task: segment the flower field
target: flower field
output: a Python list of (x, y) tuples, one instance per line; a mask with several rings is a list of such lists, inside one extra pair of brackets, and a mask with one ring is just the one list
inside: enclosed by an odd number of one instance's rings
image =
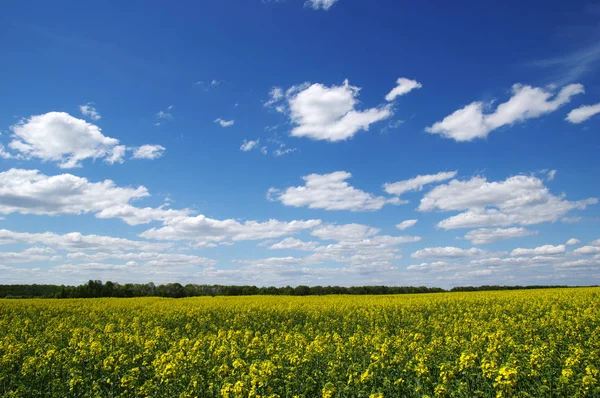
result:
[(140, 298), (136, 299), (0, 300), (0, 396), (7, 397), (308, 397), (600, 397), (600, 288), (522, 291), (430, 294), (389, 296), (253, 297), (207, 297), (183, 299)]

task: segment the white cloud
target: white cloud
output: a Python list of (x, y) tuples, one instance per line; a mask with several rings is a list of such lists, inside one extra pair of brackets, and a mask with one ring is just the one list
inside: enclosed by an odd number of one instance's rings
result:
[(149, 196), (147, 189), (142, 186), (136, 188), (116, 186), (114, 182), (110, 180), (94, 183), (90, 182), (85, 178), (75, 176), (71, 174), (64, 174), (53, 176), (47, 176), (35, 170), (11, 169), (0, 173), (0, 214), (7, 214), (13, 213), (54, 215), (63, 214), (80, 214), (100, 211), (115, 206), (121, 206), (132, 200)]
[(39, 233), (16, 232), (4, 229), (0, 229), (0, 244), (24, 243), (30, 245), (46, 245), (57, 249), (76, 252), (81, 251), (115, 252), (124, 251), (134, 251), (138, 250), (145, 251), (160, 250), (168, 248), (169, 244), (140, 241), (136, 241), (108, 236), (94, 235), (84, 235), (78, 232), (74, 232), (61, 235), (49, 232)]
[(260, 144), (260, 139), (254, 140), (247, 140), (245, 138), (240, 148), (241, 151), (247, 152), (255, 148), (258, 148), (259, 142)]
[(412, 90), (421, 88), (423, 85), (415, 80), (411, 80), (406, 78), (399, 78), (397, 81), (397, 86), (388, 93), (385, 98), (388, 101), (394, 101), (397, 97), (402, 96), (407, 94)]
[(571, 110), (567, 116), (566, 120), (572, 123), (579, 124), (600, 113), (600, 103), (594, 105), (584, 106)]
[(207, 218), (203, 214), (193, 217), (177, 217), (168, 221), (166, 226), (159, 228), (152, 228), (138, 235), (143, 238), (161, 240), (182, 240), (219, 242), (225, 240), (239, 241), (244, 240), (257, 240), (275, 238), (291, 235), (316, 227), (320, 224), (321, 220), (297, 220), (286, 222), (272, 219), (266, 222), (248, 221), (241, 223), (233, 219), (219, 220)]
[(88, 103), (85, 105), (80, 105), (79, 108), (82, 115), (87, 116), (90, 120), (95, 121), (101, 119), (101, 116), (97, 111), (93, 105), (93, 103)]
[(112, 159), (113, 151), (120, 142), (116, 139), (104, 136), (98, 126), (76, 118), (64, 112), (50, 112), (45, 114), (33, 116), (11, 127), (13, 134), (13, 139), (8, 147), (19, 152), (27, 158), (34, 157), (46, 161), (57, 162), (60, 168), (68, 168), (81, 167), (80, 161), (87, 159)]
[(305, 242), (296, 238), (288, 237), (279, 242), (272, 245), (267, 248), (274, 250), (295, 250), (310, 251), (314, 250), (317, 245), (317, 242)]
[(318, 10), (320, 9), (327, 10), (335, 4), (338, 0), (306, 0), (305, 2), (305, 6)]
[(409, 270), (413, 270), (426, 271), (438, 269), (443, 268), (448, 266), (448, 263), (441, 261), (437, 261), (439, 262), (425, 263), (417, 264), (408, 266), (407, 269)]
[(538, 233), (537, 231), (531, 231), (521, 227), (513, 227), (511, 228), (495, 228), (491, 229), (487, 228), (482, 228), (470, 231), (464, 236), (465, 239), (470, 240), (472, 244), (480, 245), (492, 243), (504, 240), (517, 238), (534, 235)]
[(580, 241), (579, 240), (575, 238), (572, 238), (570, 239), (564, 244), (569, 245), (576, 245), (580, 244)]
[(264, 107), (268, 107), (272, 106), (280, 101), (284, 98), (284, 93), (282, 88), (274, 86), (270, 91), (269, 93), (269, 97), (270, 97), (268, 101), (264, 103)]
[(568, 201), (562, 197), (552, 195), (541, 179), (534, 176), (519, 175), (508, 178), (504, 181), (496, 182), (488, 182), (484, 177), (474, 177), (466, 181), (454, 180), (447, 184), (438, 186), (423, 196), (418, 211), (430, 211), (434, 210), (449, 211), (465, 211), (438, 223), (438, 227), (446, 229), (493, 226), (528, 225), (556, 221), (572, 210), (583, 209), (588, 205), (597, 203), (597, 199), (593, 198), (574, 202)]
[(399, 196), (406, 192), (413, 191), (422, 191), (424, 185), (444, 181), (455, 177), (458, 171), (453, 171), (451, 172), (440, 172), (436, 174), (426, 175), (419, 175), (413, 178), (393, 183), (388, 183), (384, 184), (384, 189), (387, 193)]
[(142, 146), (135, 148), (132, 158), (135, 159), (148, 159), (152, 160), (161, 157), (166, 149), (166, 148), (160, 145), (142, 145)]
[(570, 101), (573, 96), (585, 92), (582, 84), (571, 84), (562, 88), (558, 94), (544, 89), (515, 83), (512, 88), (513, 96), (506, 102), (501, 104), (491, 113), (484, 114), (484, 110), (491, 105), (480, 102), (474, 102), (446, 117), (441, 121), (425, 129), (428, 133), (439, 134), (446, 138), (451, 138), (457, 141), (471, 141), (477, 138), (485, 138), (492, 131), (503, 126), (510, 125), (553, 112)]
[(114, 147), (113, 147), (111, 152), (109, 156), (105, 159), (106, 164), (123, 163), (124, 159), (126, 152), (128, 149), (126, 146), (122, 145), (118, 145)]
[(297, 148), (287, 148), (286, 149), (285, 144), (280, 144), (280, 146), (279, 148), (274, 150), (273, 153), (274, 156), (277, 157), (283, 156), (294, 152), (298, 150)]
[(10, 159), (16, 157), (7, 151), (6, 150), (3, 144), (0, 144), (0, 158), (6, 159)]
[(72, 260), (83, 261), (87, 263), (98, 263), (106, 260), (115, 259), (128, 261), (130, 265), (137, 266), (166, 267), (180, 266), (193, 267), (215, 266), (217, 261), (210, 259), (194, 255), (175, 253), (143, 252), (126, 253), (104, 252), (91, 254), (87, 253), (77, 252), (68, 254), (67, 259)]
[(587, 245), (589, 246), (584, 246), (574, 250), (573, 253), (579, 255), (585, 255), (600, 254), (600, 246), (591, 246)]
[(221, 118), (216, 118), (218, 119), (215, 119), (214, 123), (216, 123), (220, 124), (221, 127), (229, 127), (233, 125), (234, 125), (235, 121), (234, 120), (230, 120), (228, 121)]
[(341, 171), (328, 174), (312, 174), (302, 177), (305, 182), (305, 186), (289, 187), (283, 192), (274, 188), (270, 188), (268, 192), (268, 198), (271, 200), (276, 200), (280, 201), (287, 206), (300, 207), (306, 206), (313, 209), (338, 210), (363, 211), (369, 211), (381, 209), (385, 204), (401, 204), (399, 198), (386, 198), (368, 193), (350, 186), (346, 180), (352, 177), (351, 173)]
[(93, 213), (98, 218), (119, 218), (131, 225), (136, 225), (153, 221), (166, 221), (191, 214), (191, 210), (185, 209), (181, 210), (165, 209), (166, 204), (158, 208), (138, 208), (130, 205), (130, 201), (150, 196), (146, 188), (142, 185), (136, 188), (116, 186), (114, 182), (110, 180), (95, 183), (71, 174), (64, 174), (53, 176), (46, 176), (35, 170), (11, 169), (0, 173), (0, 214), (9, 214), (14, 213), (44, 215), (60, 215), (64, 214), (75, 215), (87, 213)]
[(547, 172), (547, 176), (546, 181), (553, 181), (555, 178), (557, 171), (558, 170), (550, 170)]
[(550, 245), (546, 245), (538, 247), (532, 249), (524, 248), (518, 248), (513, 250), (510, 254), (512, 256), (549, 256), (561, 254), (565, 253), (566, 249), (565, 245), (560, 245), (556, 246)]
[(475, 248), (467, 249), (463, 249), (455, 247), (434, 247), (430, 248), (425, 248), (417, 251), (412, 254), (411, 257), (420, 259), (425, 258), (459, 258), (479, 256), (487, 253), (486, 251), (479, 249)]
[(351, 241), (362, 240), (375, 236), (381, 231), (380, 230), (363, 224), (349, 224), (335, 225), (327, 224), (314, 229), (310, 234), (323, 240)]
[(158, 208), (152, 208), (148, 207), (144, 208), (139, 208), (126, 204), (122, 205), (113, 206), (103, 209), (95, 215), (98, 218), (120, 218), (128, 224), (131, 225), (136, 225), (149, 223), (153, 221), (159, 221), (166, 222), (175, 218), (189, 216), (193, 212), (188, 209), (179, 210), (173, 209), (165, 209), (166, 204)]
[(55, 253), (52, 249), (48, 248), (28, 248), (21, 252), (0, 252), (0, 263), (7, 264), (25, 263), (38, 262), (45, 262), (52, 261), (53, 256)]
[(407, 220), (403, 221), (396, 225), (396, 228), (400, 230), (405, 230), (409, 228), (414, 226), (418, 221), (417, 219), (410, 219), (412, 220)]
[[(360, 111), (355, 109), (358, 102), (359, 87), (351, 86), (346, 79), (343, 85), (327, 87), (321, 84), (305, 84), (294, 86), (286, 91), (287, 108), (283, 105), (275, 106), (279, 112), (288, 112), (291, 121), (295, 126), (291, 132), (291, 136), (306, 137), (317, 140), (326, 140), (331, 142), (342, 141), (352, 137), (361, 130), (369, 130), (370, 125), (377, 122), (391, 117), (393, 113), (391, 106), (387, 105)], [(268, 104), (274, 104), (278, 101), (271, 102), (276, 98), (272, 97)]]

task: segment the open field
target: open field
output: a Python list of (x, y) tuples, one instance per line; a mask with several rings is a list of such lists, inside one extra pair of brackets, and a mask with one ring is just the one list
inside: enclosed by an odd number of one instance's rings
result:
[(0, 395), (7, 397), (131, 396), (192, 397), (393, 397), (598, 396), (600, 392), (600, 288), (583, 288), (525, 291), (376, 296), (278, 297), (269, 296), (174, 299), (148, 298), (131, 299), (23, 300), (0, 300)]

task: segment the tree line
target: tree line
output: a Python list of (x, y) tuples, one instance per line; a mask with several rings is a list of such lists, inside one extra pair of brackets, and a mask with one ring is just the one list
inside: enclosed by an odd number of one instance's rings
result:
[(209, 285), (170, 283), (156, 286), (153, 282), (142, 284), (121, 284), (109, 281), (104, 283), (99, 280), (91, 280), (87, 283), (77, 286), (53, 285), (0, 285), (0, 298), (89, 298), (112, 297), (166, 297), (177, 298), (203, 296), (239, 296), (262, 295), (299, 296), (334, 295), (367, 295), (431, 293), (529, 289), (552, 288), (563, 288), (568, 286), (501, 286), (495, 285), (455, 287), (447, 290), (438, 287), (412, 286), (354, 286), (350, 287), (336, 286), (304, 286), (267, 287), (226, 285)]

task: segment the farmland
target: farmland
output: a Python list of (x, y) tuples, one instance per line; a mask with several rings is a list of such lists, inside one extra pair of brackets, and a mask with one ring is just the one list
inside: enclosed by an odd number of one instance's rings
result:
[(600, 392), (600, 288), (381, 296), (242, 297), (138, 298), (0, 300), (0, 397), (125, 397), (142, 396), (205, 397), (503, 397), (598, 396)]

